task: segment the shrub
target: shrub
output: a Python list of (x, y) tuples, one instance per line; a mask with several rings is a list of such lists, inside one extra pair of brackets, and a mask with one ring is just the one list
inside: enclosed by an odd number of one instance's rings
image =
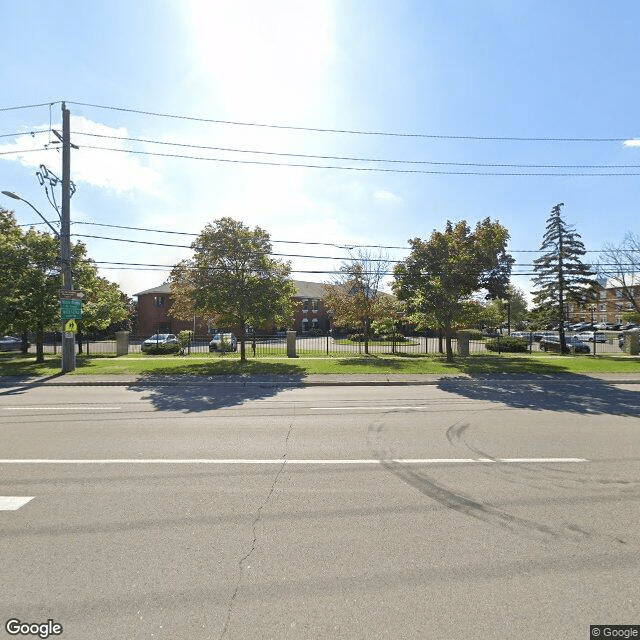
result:
[(389, 333), (391, 334), (386, 334), (377, 339), (385, 341), (394, 342), (392, 341), (399, 342), (404, 342), (408, 339), (403, 335), (399, 333)]
[(354, 342), (363, 342), (365, 341), (365, 337), (363, 333), (358, 333), (354, 334), (350, 334), (347, 339)]
[(528, 348), (528, 342), (521, 338), (505, 337), (493, 339), (485, 341), (485, 346), (488, 351), (500, 352), (527, 352)]
[(150, 355), (156, 355), (175, 354), (180, 352), (181, 348), (179, 344), (175, 343), (168, 344), (160, 344), (148, 347), (143, 352)]
[(469, 339), (474, 341), (481, 340), (484, 338), (482, 331), (477, 329), (463, 329), (465, 330), (460, 330), (462, 331), (469, 336)]

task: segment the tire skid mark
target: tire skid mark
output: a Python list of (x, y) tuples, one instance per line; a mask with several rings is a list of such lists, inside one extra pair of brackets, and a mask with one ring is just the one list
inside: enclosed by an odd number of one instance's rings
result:
[[(604, 539), (608, 542), (614, 541), (620, 544), (626, 544), (626, 540), (583, 529), (572, 523), (560, 526), (552, 526), (533, 520), (516, 516), (488, 503), (482, 502), (474, 497), (447, 487), (425, 472), (415, 472), (408, 463), (401, 463), (394, 460), (397, 456), (383, 446), (382, 441), (385, 426), (383, 420), (379, 419), (370, 425), (368, 434), (373, 440), (370, 444), (373, 453), (384, 468), (408, 485), (438, 503), (447, 508), (495, 527), (507, 530), (519, 536), (550, 540), (569, 540), (577, 543), (592, 539)], [(455, 445), (462, 443), (471, 450), (493, 460), (497, 459), (468, 445), (462, 436), (470, 426), (459, 420), (447, 429), (447, 438)], [(491, 465), (493, 469), (500, 469), (503, 465)]]

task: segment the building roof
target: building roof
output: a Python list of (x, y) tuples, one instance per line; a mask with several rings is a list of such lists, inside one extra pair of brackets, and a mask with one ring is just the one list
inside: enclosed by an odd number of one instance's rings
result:
[(297, 290), (295, 297), (304, 298), (309, 298), (322, 299), (326, 296), (325, 285), (322, 283), (294, 280), (293, 282)]
[[(325, 297), (324, 283), (321, 283), (293, 280), (297, 290), (296, 297), (305, 298), (315, 298), (320, 299)], [(137, 297), (148, 294), (170, 294), (171, 292), (169, 283), (167, 282), (153, 288), (134, 294)]]
[(170, 283), (166, 282), (156, 287), (151, 289), (150, 289), (134, 294), (134, 296), (138, 297), (142, 295), (149, 294), (170, 294)]

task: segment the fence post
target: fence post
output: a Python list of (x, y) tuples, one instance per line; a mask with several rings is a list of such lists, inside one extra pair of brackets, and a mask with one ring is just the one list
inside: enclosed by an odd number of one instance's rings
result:
[(296, 331), (288, 330), (286, 334), (287, 340), (287, 357), (292, 358), (296, 358)]
[(127, 355), (129, 346), (129, 331), (119, 331), (115, 333), (116, 337), (116, 355), (118, 356)]
[(428, 353), (428, 329), (425, 329), (425, 355), (429, 354)]
[(326, 354), (329, 355), (329, 335), (327, 332), (326, 339)]
[(464, 357), (469, 356), (469, 334), (462, 331), (457, 331), (457, 349), (458, 355)]

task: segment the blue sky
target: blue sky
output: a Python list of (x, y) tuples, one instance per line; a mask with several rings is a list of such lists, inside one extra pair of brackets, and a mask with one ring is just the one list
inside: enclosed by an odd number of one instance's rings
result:
[[(16, 191), (52, 219), (54, 213), (35, 174), (40, 163), (61, 176), (61, 155), (53, 146), (38, 152), (50, 140), (49, 125), (60, 130), (62, 99), (71, 111), (73, 142), (81, 148), (72, 152), (72, 233), (188, 246), (193, 238), (81, 224), (90, 222), (197, 234), (208, 221), (227, 215), (266, 229), (274, 241), (323, 242), (339, 246), (274, 242), (275, 253), (339, 257), (348, 255), (342, 246), (377, 245), (405, 247), (409, 238), (427, 236), (450, 220), (466, 219), (471, 225), (488, 216), (509, 228), (516, 273), (528, 273), (551, 208), (559, 201), (591, 252), (621, 241), (626, 231), (638, 231), (639, 176), (508, 176), (381, 172), (367, 169), (491, 173), (640, 173), (640, 121), (638, 117), (640, 4), (630, 2), (493, 0), (322, 2), (116, 0), (107, 2), (0, 1), (4, 62), (0, 69), (0, 190)], [(170, 265), (190, 254), (187, 249), (82, 238), (95, 261)], [(130, 295), (162, 283), (169, 270), (105, 269), (101, 272)], [(366, 135), (225, 124), (120, 111), (113, 107), (212, 120), (324, 129), (422, 134), (409, 136)], [(323, 281), (332, 276), (305, 272), (337, 269), (341, 260), (290, 258), (296, 279)], [(278, 153), (460, 164), (402, 164), (258, 154), (247, 151)], [(20, 223), (40, 222), (27, 205), (3, 198), (0, 204), (15, 211)], [(251, 161), (356, 167), (362, 170), (258, 165)], [(492, 167), (484, 165), (577, 165), (573, 168)], [(622, 169), (590, 169), (583, 165), (633, 165)], [(390, 259), (403, 259), (407, 250), (388, 249)], [(196, 156), (207, 160), (151, 155), (147, 152)], [(526, 291), (530, 290), (527, 276), (513, 278)], [(560, 142), (548, 138), (586, 138), (590, 141)], [(486, 138), (541, 138), (545, 140), (490, 140)], [(118, 137), (192, 146), (161, 145)], [(111, 147), (121, 151), (100, 151), (89, 146)]]

